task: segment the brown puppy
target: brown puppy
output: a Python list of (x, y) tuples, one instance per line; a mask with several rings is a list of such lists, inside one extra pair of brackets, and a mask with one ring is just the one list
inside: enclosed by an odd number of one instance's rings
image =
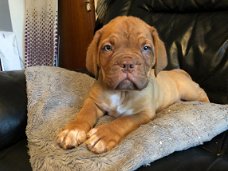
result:
[[(119, 17), (113, 20), (96, 33), (88, 49), (86, 62), (88, 70), (92, 72), (97, 78), (86, 99), (82, 108), (72, 121), (68, 123), (58, 136), (57, 141), (60, 146), (65, 149), (73, 148), (84, 142), (90, 150), (96, 153), (106, 152), (114, 147), (129, 133), (141, 125), (146, 123), (155, 117), (155, 112), (166, 107), (171, 104), (180, 100), (196, 100), (205, 102), (209, 101), (205, 92), (196, 83), (192, 81), (189, 75), (184, 70), (161, 71), (167, 64), (166, 52), (163, 42), (160, 40), (156, 29), (150, 26), (138, 18), (137, 17)], [(117, 118), (110, 123), (93, 128), (98, 118), (106, 113)]]

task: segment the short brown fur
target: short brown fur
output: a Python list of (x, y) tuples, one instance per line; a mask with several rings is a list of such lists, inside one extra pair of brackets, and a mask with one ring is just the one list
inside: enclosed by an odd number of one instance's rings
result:
[[(116, 146), (125, 136), (143, 124), (148, 122), (155, 117), (156, 112), (180, 100), (196, 100), (204, 102), (210, 102), (204, 90), (200, 88), (198, 84), (194, 82), (186, 72), (178, 69), (170, 71), (161, 71), (167, 65), (167, 58), (164, 43), (161, 41), (155, 28), (150, 26), (138, 18), (126, 17), (118, 17), (105, 26), (96, 33), (88, 49), (86, 63), (88, 70), (95, 75), (97, 79), (92, 87), (86, 100), (80, 112), (75, 115), (75, 119), (66, 124), (65, 128), (58, 134), (57, 141), (60, 146), (65, 149), (73, 148), (85, 142), (87, 145), (88, 149), (96, 153), (102, 153), (110, 150)], [(106, 113), (117, 118), (109, 123), (93, 128), (96, 123), (98, 118), (102, 117)]]

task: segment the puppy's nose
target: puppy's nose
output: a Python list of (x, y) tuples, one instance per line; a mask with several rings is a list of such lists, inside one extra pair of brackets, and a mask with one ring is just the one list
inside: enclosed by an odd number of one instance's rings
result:
[(135, 66), (135, 64), (133, 62), (129, 61), (124, 61), (120, 64), (120, 68), (121, 67), (123, 72), (132, 72), (134, 70)]

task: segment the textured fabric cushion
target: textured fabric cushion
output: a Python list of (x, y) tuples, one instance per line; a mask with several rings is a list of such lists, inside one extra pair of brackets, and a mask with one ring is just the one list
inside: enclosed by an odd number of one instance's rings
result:
[[(84, 144), (71, 150), (62, 150), (56, 143), (56, 135), (68, 120), (70, 120), (81, 107), (83, 100), (87, 93), (93, 82), (92, 78), (84, 74), (74, 72), (59, 68), (49, 67), (31, 67), (26, 70), (26, 74), (28, 101), (28, 123), (26, 131), (28, 137), (28, 141), (30, 160), (33, 170), (119, 170), (133, 170), (141, 166), (149, 163), (174, 152), (178, 151), (201, 144), (206, 141), (208, 141), (216, 135), (228, 129), (228, 105), (220, 105), (211, 103), (187, 102), (178, 103), (173, 105), (159, 113), (156, 119), (142, 126), (128, 135), (118, 146), (109, 152), (97, 155), (89, 151)], [(114, 118), (107, 116), (100, 118), (98, 125), (110, 121)]]
[(25, 82), (24, 71), (9, 71), (7, 72), (0, 72), (0, 150), (5, 148), (21, 139), (25, 137), (25, 131), (27, 116), (26, 117), (27, 111), (27, 106), (26, 108), (27, 102), (27, 98), (26, 93)]

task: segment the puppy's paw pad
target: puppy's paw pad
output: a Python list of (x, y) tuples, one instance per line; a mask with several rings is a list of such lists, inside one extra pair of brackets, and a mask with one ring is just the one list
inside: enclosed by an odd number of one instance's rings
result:
[(84, 143), (86, 144), (88, 149), (93, 152), (96, 153), (102, 153), (110, 150), (118, 144), (121, 138), (121, 136), (120, 136), (110, 129), (109, 128), (108, 126), (104, 126), (104, 125), (97, 128), (95, 128), (89, 131), (87, 135), (88, 137), (87, 141)]
[(98, 142), (94, 142), (86, 141), (87, 147), (89, 150), (95, 153), (100, 154), (98, 153), (103, 153), (111, 150), (111, 149), (117, 145), (117, 143), (113, 141), (107, 142), (106, 142), (103, 140), (99, 140)]
[(61, 148), (62, 147), (64, 149), (70, 149), (75, 147), (79, 145), (85, 141), (86, 139), (86, 132), (78, 129), (74, 129), (70, 130), (68, 129), (66, 129), (62, 131), (58, 134), (57, 138), (57, 142)]

